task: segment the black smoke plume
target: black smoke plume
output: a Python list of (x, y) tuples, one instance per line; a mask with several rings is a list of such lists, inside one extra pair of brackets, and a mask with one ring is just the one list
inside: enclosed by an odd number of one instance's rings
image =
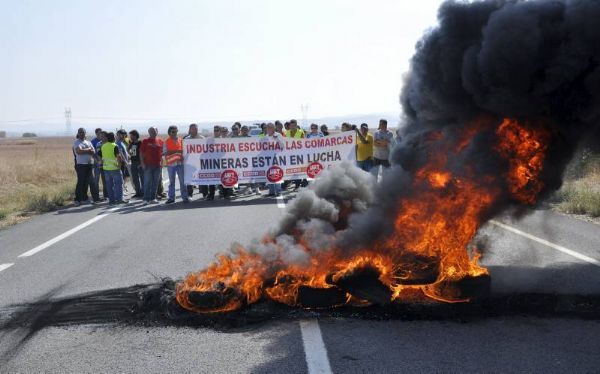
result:
[[(426, 33), (418, 43), (400, 97), (404, 115), (402, 122), (402, 139), (392, 151), (392, 161), (395, 166), (378, 187), (376, 203), (365, 213), (356, 214), (350, 218), (350, 229), (338, 236), (343, 247), (365, 245), (393, 230), (384, 222), (391, 222), (397, 202), (412, 193), (418, 193), (410, 183), (413, 173), (425, 164), (431, 151), (445, 144), (453, 144), (473, 121), (484, 122), (484, 130), (474, 140), (467, 151), (449, 160), (455, 176), (461, 176), (467, 163), (481, 173), (502, 173), (507, 167), (492, 150), (495, 139), (493, 132), (503, 118), (511, 118), (536, 126), (543, 126), (551, 135), (545, 162), (546, 166), (541, 177), (545, 187), (540, 198), (560, 187), (565, 168), (580, 143), (600, 151), (600, 27), (596, 26), (600, 15), (600, 1), (576, 1), (516, 1), (444, 2), (438, 12), (439, 25)], [(513, 202), (506, 193), (487, 213), (486, 219), (509, 207)], [(443, 141), (429, 141), (433, 132), (444, 134)]]

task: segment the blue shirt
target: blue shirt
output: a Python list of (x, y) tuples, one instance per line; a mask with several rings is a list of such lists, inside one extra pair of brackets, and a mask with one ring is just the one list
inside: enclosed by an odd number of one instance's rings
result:
[(91, 141), (91, 142), (95, 149), (99, 148), (98, 147), (98, 143), (100, 143), (100, 139), (99, 139), (96, 137), (94, 137)]
[(321, 133), (320, 131), (316, 133), (308, 132), (306, 133), (305, 137), (308, 138), (319, 138), (324, 137), (323, 133)]
[(125, 162), (129, 161), (129, 156), (126, 142), (122, 140), (118, 140), (116, 143), (122, 156), (125, 161)]

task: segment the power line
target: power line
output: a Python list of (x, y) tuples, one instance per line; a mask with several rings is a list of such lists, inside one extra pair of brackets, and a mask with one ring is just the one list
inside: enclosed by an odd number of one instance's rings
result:
[(55, 120), (57, 121), (61, 119), (60, 117), (53, 117), (49, 118), (32, 118), (28, 119), (10, 120), (0, 121), (0, 124), (4, 124), (25, 122), (40, 121), (46, 121)]

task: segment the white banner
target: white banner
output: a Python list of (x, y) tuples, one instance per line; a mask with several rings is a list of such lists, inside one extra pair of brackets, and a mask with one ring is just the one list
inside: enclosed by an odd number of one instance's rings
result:
[(221, 184), (226, 187), (231, 187), (241, 183), (280, 183), (285, 180), (302, 179), (314, 179), (322, 170), (334, 167), (345, 160), (355, 160), (355, 132), (351, 131), (320, 138), (298, 139), (281, 137), (277, 139), (270, 137), (259, 138), (255, 137), (191, 139), (183, 139), (184, 169), (185, 185), (214, 185)]

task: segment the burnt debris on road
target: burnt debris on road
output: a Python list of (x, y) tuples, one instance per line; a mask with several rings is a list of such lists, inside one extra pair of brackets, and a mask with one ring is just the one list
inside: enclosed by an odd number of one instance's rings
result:
[(470, 303), (448, 303), (432, 301), (410, 302), (395, 302), (384, 305), (374, 305), (361, 307), (344, 305), (340, 307), (327, 306), (325, 300), (336, 299), (343, 302), (339, 294), (332, 294), (332, 290), (323, 296), (318, 291), (307, 289), (302, 291), (310, 307), (299, 309), (269, 300), (262, 300), (239, 310), (222, 313), (194, 313), (180, 307), (175, 298), (175, 281), (166, 279), (157, 283), (98, 291), (56, 299), (44, 299), (31, 303), (15, 305), (0, 311), (0, 334), (15, 330), (25, 330), (27, 337), (48, 326), (60, 326), (98, 324), (162, 326), (190, 326), (229, 329), (282, 319), (298, 319), (319, 317), (368, 319), (435, 320), (464, 321), (509, 316), (557, 317), (600, 320), (600, 295), (584, 295), (529, 293), (517, 293), (488, 295)]

